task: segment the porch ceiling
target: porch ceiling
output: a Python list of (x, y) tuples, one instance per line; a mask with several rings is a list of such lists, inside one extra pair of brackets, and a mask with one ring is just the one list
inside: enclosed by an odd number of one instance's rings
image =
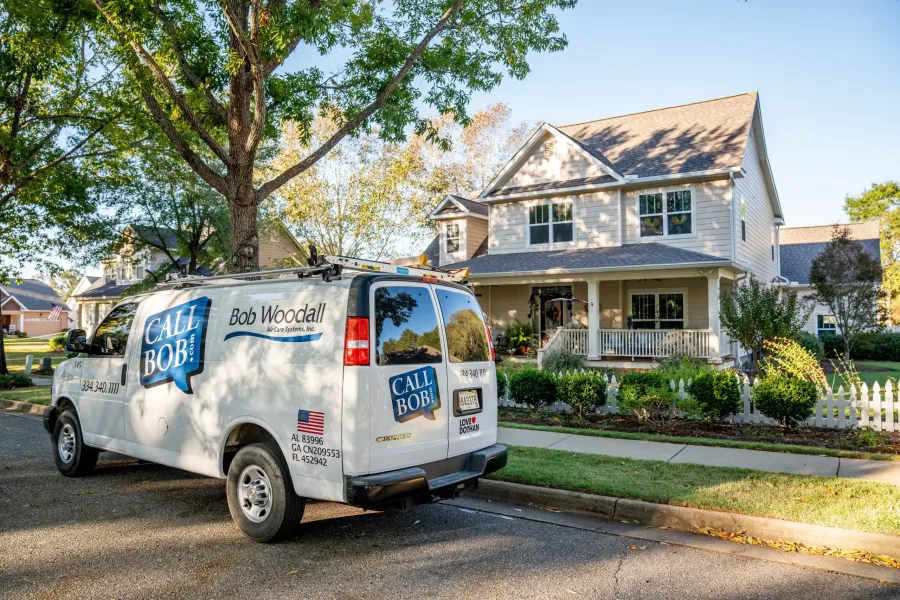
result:
[(472, 278), (479, 276), (553, 273), (684, 267), (717, 267), (730, 266), (732, 260), (652, 242), (609, 247), (486, 255), (444, 267), (454, 269), (468, 266)]

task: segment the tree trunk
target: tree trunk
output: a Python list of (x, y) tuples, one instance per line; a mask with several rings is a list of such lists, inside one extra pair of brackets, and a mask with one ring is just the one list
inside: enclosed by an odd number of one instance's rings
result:
[(231, 272), (239, 273), (259, 270), (259, 242), (257, 222), (258, 205), (252, 185), (249, 181), (237, 191), (236, 197), (229, 199), (231, 221), (232, 225), (232, 237), (231, 241), (232, 261)]
[(8, 370), (5, 352), (5, 336), (2, 332), (2, 306), (0, 306), (0, 375), (8, 375)]

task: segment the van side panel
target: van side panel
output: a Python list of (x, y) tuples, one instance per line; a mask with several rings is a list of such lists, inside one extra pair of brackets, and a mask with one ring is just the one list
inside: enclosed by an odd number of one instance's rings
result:
[(369, 367), (345, 367), (343, 377), (343, 408), (342, 437), (344, 445), (343, 460), (344, 471), (346, 475), (358, 475), (370, 472), (370, 462), (369, 441), (371, 437), (371, 409), (369, 400), (371, 393), (369, 385)]

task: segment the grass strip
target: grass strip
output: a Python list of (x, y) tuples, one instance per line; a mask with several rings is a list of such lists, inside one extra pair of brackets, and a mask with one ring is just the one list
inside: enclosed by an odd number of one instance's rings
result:
[(797, 454), (851, 458), (900, 462), (900, 455), (839, 449), (817, 446), (809, 446), (794, 444), (780, 444), (774, 443), (671, 435), (635, 432), (624, 432), (609, 430), (586, 429), (569, 427), (537, 425), (501, 421), (498, 426), (507, 428), (533, 430), (609, 438), (673, 443), (704, 446), (733, 448)]
[(0, 399), (32, 403), (42, 405), (49, 406), (51, 401), (51, 386), (36, 386), (28, 388), (18, 388), (10, 390), (4, 390), (0, 391)]
[(496, 480), (681, 506), (710, 509), (890, 535), (900, 535), (900, 486), (868, 481), (764, 472), (737, 468), (704, 466), (629, 459), (540, 448), (510, 446), (507, 467), (488, 476)]

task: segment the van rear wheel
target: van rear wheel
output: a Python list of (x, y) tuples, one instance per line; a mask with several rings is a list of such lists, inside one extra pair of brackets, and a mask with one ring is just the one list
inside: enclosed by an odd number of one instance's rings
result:
[(95, 467), (98, 457), (98, 450), (85, 445), (79, 420), (76, 413), (72, 410), (66, 410), (57, 418), (52, 437), (54, 459), (59, 471), (64, 475), (70, 477), (79, 477), (87, 474)]
[(258, 443), (243, 447), (235, 456), (229, 467), (227, 482), (227, 495), (229, 511), (234, 521), (245, 535), (254, 541), (263, 543), (279, 541), (295, 534), (305, 509), (305, 500), (295, 494), (287, 465), (278, 447), (271, 443)]

